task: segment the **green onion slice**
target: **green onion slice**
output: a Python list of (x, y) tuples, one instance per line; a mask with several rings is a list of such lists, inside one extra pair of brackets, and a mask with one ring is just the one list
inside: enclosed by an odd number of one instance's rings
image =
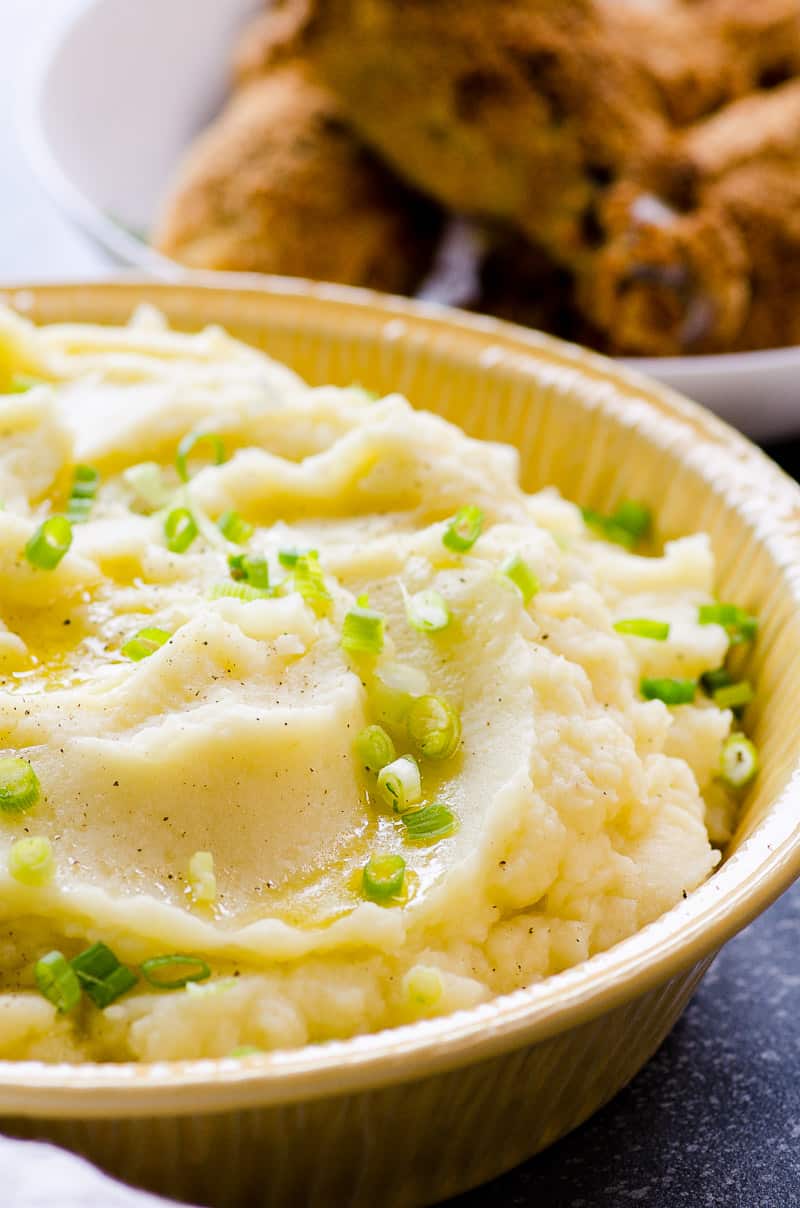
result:
[(143, 962), (140, 967), (143, 976), (148, 983), (156, 989), (167, 990), (181, 989), (191, 982), (204, 981), (212, 975), (209, 965), (200, 958), (182, 954), (169, 954), (151, 958)]
[(434, 842), (453, 834), (458, 826), (457, 818), (449, 808), (441, 803), (434, 803), (417, 810), (406, 813), (401, 817), (406, 830), (406, 836), (409, 842), (416, 843)]
[(386, 804), (396, 813), (402, 814), (421, 800), (421, 780), (419, 768), (413, 756), (406, 755), (398, 758), (383, 767), (378, 774), (377, 789)]
[(30, 564), (39, 569), (51, 570), (58, 566), (72, 544), (72, 529), (69, 519), (60, 515), (55, 515), (44, 521), (25, 545), (25, 555)]
[(121, 476), (126, 484), (134, 491), (139, 501), (152, 510), (165, 506), (174, 493), (173, 488), (165, 481), (163, 469), (154, 461), (136, 464), (124, 470)]
[(362, 872), (362, 891), (364, 896), (373, 902), (384, 903), (402, 896), (405, 881), (406, 861), (400, 855), (384, 854), (371, 857)]
[(194, 541), (198, 534), (198, 527), (194, 517), (189, 509), (182, 507), (171, 510), (167, 515), (164, 522), (164, 531), (168, 549), (174, 553), (184, 553)]
[(2, 393), (11, 394), (15, 394), (24, 393), (37, 386), (47, 384), (44, 380), (25, 373), (18, 372), (12, 374)]
[(138, 977), (132, 971), (121, 963), (111, 949), (101, 941), (94, 944), (72, 959), (70, 963), (82, 987), (98, 1008), (105, 1008), (138, 983)]
[(8, 870), (12, 877), (20, 883), (30, 887), (41, 887), (52, 879), (55, 869), (55, 863), (51, 844), (47, 838), (30, 836), (21, 839), (12, 844), (8, 857)]
[(284, 568), (292, 570), (294, 569), (299, 559), (304, 557), (309, 558), (318, 558), (318, 551), (311, 549), (287, 549), (279, 550), (278, 557), (278, 561)]
[(733, 733), (724, 741), (722, 748), (720, 770), (721, 779), (731, 788), (736, 789), (743, 788), (752, 781), (758, 772), (759, 764), (757, 748), (743, 733)]
[(229, 555), (228, 562), (231, 576), (234, 580), (246, 582), (254, 588), (267, 589), (270, 585), (268, 560), (264, 557), (259, 555), (239, 554)]
[(621, 501), (613, 513), (607, 516), (589, 508), (582, 509), (583, 521), (596, 532), (607, 540), (631, 549), (641, 540), (648, 536), (652, 529), (652, 514), (646, 506), (640, 502), (628, 499)]
[(28, 761), (18, 756), (0, 756), (0, 813), (7, 815), (21, 814), (29, 810), (37, 803), (41, 792), (39, 780), (34, 770)]
[(76, 973), (60, 951), (51, 951), (36, 962), (34, 969), (35, 981), (40, 992), (61, 1013), (65, 1013), (77, 1006), (81, 998), (81, 987)]
[(474, 505), (465, 505), (458, 510), (448, 523), (442, 538), (443, 544), (450, 550), (457, 553), (463, 553), (471, 549), (482, 532), (484, 521), (484, 514), (481, 509)]
[(246, 602), (273, 597), (274, 593), (272, 589), (259, 588), (247, 582), (223, 582), (212, 586), (209, 592), (209, 599), (214, 600), (222, 598), (235, 598)]
[(385, 621), (382, 614), (369, 608), (357, 606), (346, 614), (344, 619), (340, 644), (343, 649), (352, 654), (362, 654), (377, 655), (383, 650)]
[(698, 611), (698, 621), (700, 625), (711, 624), (717, 624), (722, 626), (735, 642), (748, 642), (754, 640), (758, 627), (758, 619), (750, 613), (736, 605), (723, 603), (700, 605)]
[(396, 756), (395, 747), (391, 737), (384, 728), (379, 725), (370, 725), (361, 731), (357, 737), (354, 745), (357, 756), (367, 771), (377, 774), (383, 768), (394, 760)]
[(632, 618), (618, 621), (614, 624), (614, 629), (620, 634), (661, 641), (667, 640), (671, 631), (669, 623), (643, 618)]
[(713, 697), (714, 692), (718, 689), (732, 684), (735, 682), (729, 671), (724, 667), (706, 672), (700, 677), (700, 682), (706, 694)]
[(225, 446), (222, 438), (215, 434), (206, 432), (193, 432), (185, 436), (179, 443), (176, 458), (176, 467), (182, 482), (188, 482), (190, 477), (188, 463), (189, 457), (196, 452), (202, 452), (211, 458), (213, 464), (219, 465), (225, 462), (226, 458)]
[(719, 708), (727, 708), (734, 709), (746, 706), (754, 699), (754, 691), (750, 681), (744, 680), (717, 687), (712, 694), (712, 699)]
[(172, 635), (165, 630), (155, 627), (146, 627), (135, 634), (122, 648), (121, 653), (126, 657), (134, 661), (139, 661), (153, 654), (167, 642)]
[(306, 555), (300, 555), (296, 560), (293, 570), (293, 587), (318, 614), (326, 612), (329, 608), (332, 597), (326, 586), (323, 572), (319, 565), (316, 553), (310, 552)]
[(227, 540), (235, 544), (244, 545), (251, 539), (254, 533), (254, 527), (242, 517), (240, 513), (234, 510), (228, 510), (221, 515), (218, 521), (218, 527)]
[(698, 683), (694, 680), (674, 678), (642, 678), (640, 688), (643, 698), (650, 700), (658, 699), (668, 705), (675, 705), (692, 703), (695, 697)]
[(522, 597), (523, 603), (527, 605), (530, 600), (540, 589), (540, 582), (530, 565), (518, 554), (514, 554), (504, 561), (501, 567), (501, 573), (507, 577), (519, 591)]
[(424, 590), (410, 596), (401, 583), (407, 620), (412, 627), (421, 632), (437, 632), (443, 630), (450, 624), (452, 617), (446, 601), (440, 593), (432, 589)]
[(407, 730), (411, 741), (420, 754), (432, 760), (444, 760), (453, 755), (459, 744), (461, 735), (461, 726), (458, 714), (448, 702), (441, 697), (426, 695), (417, 698), (411, 703), (407, 716)]
[(67, 508), (67, 518), (72, 524), (83, 523), (88, 520), (100, 479), (99, 472), (89, 465), (79, 465), (75, 468), (72, 486)]

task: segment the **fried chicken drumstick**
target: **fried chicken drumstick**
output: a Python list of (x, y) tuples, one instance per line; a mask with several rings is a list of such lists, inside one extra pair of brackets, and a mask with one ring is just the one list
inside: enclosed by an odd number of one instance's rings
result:
[[(576, 276), (579, 300), (589, 321), (606, 333), (612, 351), (659, 354), (717, 350), (772, 338), (766, 304), (777, 247), (800, 257), (785, 209), (792, 194), (791, 172), (776, 169), (769, 149), (788, 120), (781, 158), (800, 164), (800, 153), (791, 118), (780, 117), (795, 85), (779, 83), (800, 69), (800, 7), (791, 0), (666, 0), (658, 10), (627, 0), (403, 0), (328, 0), (314, 10), (304, 33), (305, 51), (340, 98), (354, 128), (408, 179), (450, 207), (513, 226)], [(748, 166), (748, 195), (737, 202), (732, 172), (744, 153)], [(754, 250), (747, 231), (766, 217), (772, 228)], [(759, 203), (757, 177), (769, 165), (770, 194)], [(715, 141), (725, 144), (716, 169), (710, 158)], [(760, 308), (757, 335), (749, 323), (757, 302)], [(705, 115), (730, 101), (719, 117)], [(753, 87), (770, 85), (770, 90), (746, 95)], [(701, 118), (684, 132), (679, 122)]]
[(235, 75), (240, 86), (219, 118), (197, 139), (180, 168), (153, 240), (164, 253), (191, 267), (304, 276), (398, 292), (413, 292), (429, 266), (441, 225), (438, 208), (395, 179), (387, 168), (352, 134), (334, 97), (296, 56), (297, 39), (305, 20), (307, 6), (303, 2), (267, 13), (246, 32), (236, 52)]

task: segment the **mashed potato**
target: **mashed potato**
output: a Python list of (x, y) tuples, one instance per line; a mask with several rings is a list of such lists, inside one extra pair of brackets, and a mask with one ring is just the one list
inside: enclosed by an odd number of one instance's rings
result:
[[(646, 557), (604, 538), (615, 532), (548, 489), (530, 497), (519, 488), (515, 450), (475, 440), (396, 395), (375, 400), (359, 387), (310, 389), (289, 370), (213, 328), (195, 336), (173, 333), (149, 310), (123, 329), (63, 325), (37, 329), (6, 311), (0, 319), (0, 1056), (52, 1060), (143, 1060), (229, 1054), (244, 1045), (266, 1050), (346, 1036), (460, 1008), (559, 972), (626, 937), (676, 903), (714, 869), (735, 808), (717, 774), (733, 717), (693, 683), (726, 659), (731, 626), (700, 622), (700, 606), (712, 603), (713, 558), (706, 536), (687, 536)], [(690, 685), (687, 704), (644, 698), (642, 681), (664, 681)], [(614, 624), (643, 618), (656, 625), (646, 637)], [(75, 520), (70, 530), (44, 522), (66, 513)]]

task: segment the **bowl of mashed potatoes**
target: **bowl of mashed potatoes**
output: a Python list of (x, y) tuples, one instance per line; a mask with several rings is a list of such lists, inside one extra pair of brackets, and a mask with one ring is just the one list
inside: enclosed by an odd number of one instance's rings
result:
[[(503, 1170), (573, 1127), (629, 1079), (665, 1036), (718, 947), (790, 882), (800, 866), (792, 721), (797, 694), (800, 491), (743, 439), (691, 404), (595, 356), (508, 325), (339, 288), (279, 283), (263, 290), (117, 284), (6, 290), (0, 315), (0, 1102), (6, 1131), (64, 1141), (133, 1181), (204, 1203), (417, 1203), (446, 1197)], [(242, 1156), (219, 1165), (222, 1146)]]

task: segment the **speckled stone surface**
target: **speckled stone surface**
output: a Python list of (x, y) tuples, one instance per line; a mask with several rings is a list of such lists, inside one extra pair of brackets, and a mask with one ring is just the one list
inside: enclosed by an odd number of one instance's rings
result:
[[(523, 1205), (538, 1208), (800, 1208), (800, 883), (722, 950), (681, 1021), (650, 1063), (610, 1105), (569, 1137), (513, 1172), (480, 1189), (449, 1202), (453, 1208), (510, 1208)], [(800, 480), (800, 440), (767, 448), (767, 452)]]

